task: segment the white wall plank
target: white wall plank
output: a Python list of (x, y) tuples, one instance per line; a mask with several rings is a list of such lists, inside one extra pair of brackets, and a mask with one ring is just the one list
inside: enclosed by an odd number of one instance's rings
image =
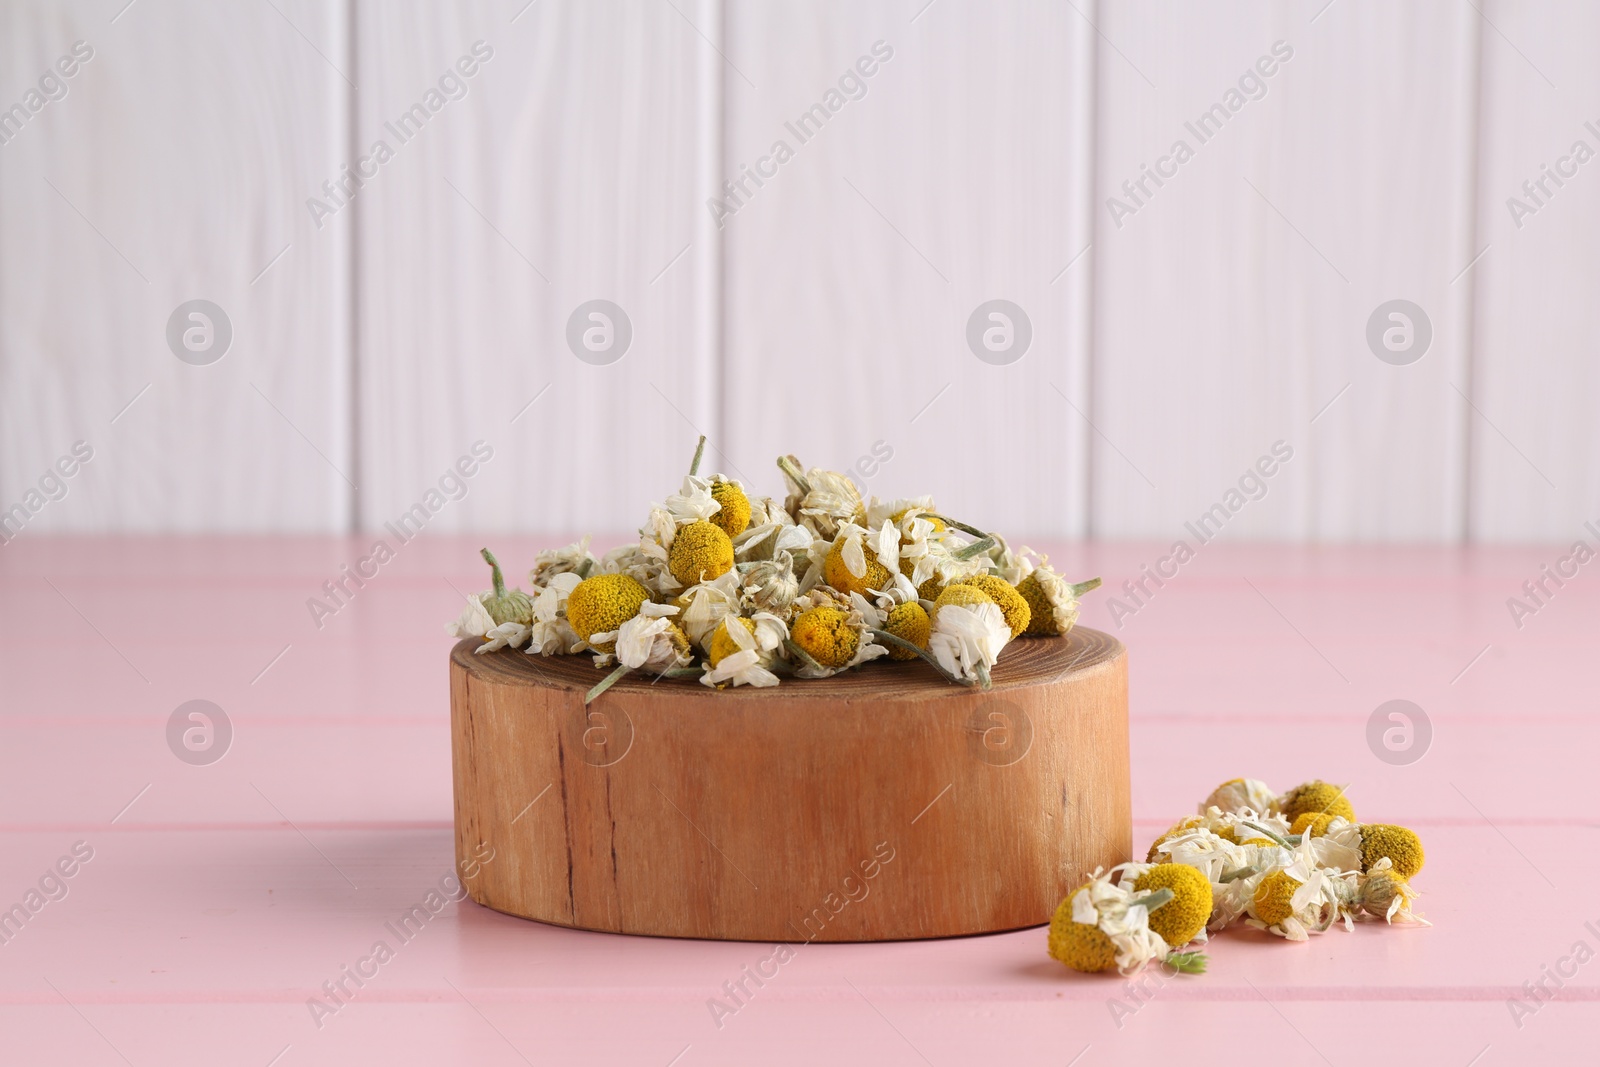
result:
[[(60, 531), (340, 530), (347, 526), (351, 490), (337, 470), (349, 470), (346, 248), (340, 237), (314, 234), (301, 200), (328, 172), (341, 149), (346, 84), (320, 52), (336, 61), (344, 52), (345, 12), (338, 2), (227, 5), (171, 0), (138, 4), (118, 14), (119, 4), (7, 4), (0, 8), (0, 107), (10, 107), (80, 38), (94, 54), (69, 81), (66, 98), (46, 105), (0, 151), (0, 509), (12, 505), (77, 438), (91, 443), (95, 458), (71, 481), (69, 494), (32, 518), (24, 535)], [(220, 304), (233, 323), (233, 344), (221, 361), (203, 368), (179, 362), (164, 342), (167, 319), (179, 302), (198, 297)]]
[[(1228, 522), (1226, 536), (1344, 540), (1451, 540), (1461, 535), (1465, 462), (1463, 403), (1451, 383), (1466, 387), (1466, 284), (1450, 284), (1476, 251), (1470, 248), (1474, 40), (1477, 18), (1470, 5), (1449, 3), (1315, 5), (1263, 1), (1183, 7), (1109, 0), (1101, 6), (1096, 318), (1095, 416), (1111, 447), (1096, 447), (1094, 467), (1095, 534), (1113, 537), (1176, 537), (1279, 438), (1295, 448), (1295, 458), (1272, 479), (1267, 499), (1246, 506)], [(1367, 319), (1380, 302), (1412, 299), (1430, 315), (1434, 337), (1426, 357), (1407, 368), (1381, 363), (1363, 341)], [(1294, 51), (1269, 80), (1265, 97), (1248, 102), (1205, 144), (1183, 126), (1218, 101), (1280, 39)], [(1196, 153), (1118, 229), (1103, 201), (1182, 138)]]
[[(700, 430), (711, 427), (715, 393), (697, 336), (696, 241), (697, 57), (706, 46), (686, 17), (668, 4), (436, 4), (359, 3), (360, 94), (356, 136), (363, 146), (386, 139), (396, 154), (353, 201), (359, 233), (362, 525), (375, 529), (416, 503), (475, 439), (491, 443), (496, 455), (473, 479), (467, 497), (434, 515), (428, 528), (627, 532), (642, 523), (650, 501), (676, 490)], [(632, 320), (633, 340), (623, 359), (604, 367), (581, 362), (564, 341), (568, 317), (579, 304), (598, 297), (618, 303)], [(416, 102), (480, 39), (494, 54), (468, 82), (468, 96), (446, 105), (404, 145), (383, 127)], [(341, 213), (329, 226), (349, 226), (350, 213)]]
[[(735, 178), (784, 140), (795, 154), (726, 221), (727, 421), (734, 462), (769, 492), (781, 486), (773, 458), (792, 451), (808, 464), (847, 470), (882, 440), (894, 456), (864, 482), (867, 492), (887, 498), (933, 493), (941, 506), (972, 521), (1025, 538), (1083, 533), (1087, 425), (1062, 395), (1086, 410), (1088, 255), (1062, 273), (1088, 242), (1090, 29), (1069, 5), (983, 5), (840, 2), (782, 8), (729, 5), (726, 169)], [(979, 303), (996, 298), (1011, 300), (1029, 314), (1034, 334), (1030, 350), (1008, 367), (981, 363), (965, 344), (966, 320)], [(819, 101), (881, 39), (894, 53), (866, 83), (866, 96), (845, 104), (805, 144), (785, 126)]]
[[(1582, 524), (1600, 517), (1600, 362), (1594, 353), (1600, 340), (1600, 251), (1594, 239), (1600, 231), (1600, 158), (1592, 158), (1560, 187), (1550, 180), (1530, 198), (1521, 185), (1541, 178), (1582, 140), (1592, 154), (1600, 151), (1600, 78), (1589, 47), (1600, 36), (1600, 10), (1591, 5), (1489, 4), (1483, 9), (1495, 26), (1483, 35), (1484, 116), (1479, 216), (1480, 244), (1491, 246), (1476, 270), (1478, 308), (1474, 400), (1482, 414), (1473, 417), (1472, 535), (1485, 540), (1594, 540)], [(1506, 202), (1513, 197), (1536, 210), (1515, 220)]]

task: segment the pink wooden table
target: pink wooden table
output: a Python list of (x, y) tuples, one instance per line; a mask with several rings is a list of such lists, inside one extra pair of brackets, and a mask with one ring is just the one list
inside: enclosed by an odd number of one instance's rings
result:
[[(1576, 962), (1600, 949), (1600, 817), (1595, 816), (1598, 578), (1583, 572), (1516, 628), (1506, 604), (1560, 549), (1306, 549), (1210, 545), (1118, 629), (1098, 594), (1083, 618), (1131, 647), (1134, 808), (1138, 849), (1221, 780), (1246, 773), (1282, 788), (1312, 776), (1345, 782), (1362, 817), (1416, 827), (1429, 849), (1421, 906), (1434, 928), (1336, 930), (1300, 946), (1233, 931), (1213, 941), (1207, 976), (1154, 983), (1138, 999), (1121, 980), (1073, 975), (1044, 956), (1044, 932), (872, 946), (805, 946), (735, 1014), (715, 1022), (707, 1003), (771, 947), (608, 936), (550, 928), (451, 902), (404, 943), (389, 928), (452, 870), (446, 639), (440, 626), (485, 579), (470, 542), (442, 538), (413, 541), (319, 630), (305, 602), (369, 547), (370, 539), (50, 539), (24, 536), (0, 550), (0, 715), (0, 908), (45, 884), (38, 910), (0, 946), (0, 1064), (156, 1065), (629, 1063), (634, 1064), (1186, 1064), (1454, 1064), (1596, 1063), (1600, 960)], [(1381, 702), (1414, 700), (1432, 720), (1432, 743), (1419, 762), (1393, 766), (1368, 749), (1367, 719)], [(207, 766), (182, 762), (167, 745), (168, 716), (195, 698), (219, 704), (234, 729), (227, 756)], [(1052, 558), (1073, 576), (1102, 573), (1111, 592), (1163, 552), (1160, 545), (1059, 545)], [(315, 1019), (307, 1004), (384, 939), (397, 949), (339, 1010)], [(1516, 1019), (1507, 1001), (1563, 971), (1556, 999)], [(540, 543), (501, 537), (495, 548), (519, 573)]]

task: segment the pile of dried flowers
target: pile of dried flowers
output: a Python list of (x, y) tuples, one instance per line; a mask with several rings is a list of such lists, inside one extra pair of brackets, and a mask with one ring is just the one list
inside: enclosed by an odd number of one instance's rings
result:
[(1277, 795), (1259, 780), (1240, 778), (1224, 783), (1199, 805), (1199, 813), (1175, 824), (1151, 844), (1145, 863), (1126, 863), (1094, 875), (1061, 903), (1050, 926), (1049, 955), (1075, 970), (1093, 972), (1115, 969), (1128, 976), (1155, 960), (1183, 973), (1203, 973), (1206, 958), (1199, 952), (1179, 951), (1242, 919), (1245, 925), (1295, 942), (1342, 924), (1349, 930), (1357, 920), (1430, 925), (1410, 907), (1417, 894), (1408, 883), (1423, 866), (1424, 854), (1419, 835), (1404, 826), (1359, 823), (1343, 788), (1316, 780)]
[(707, 687), (776, 686), (782, 676), (820, 679), (885, 656), (893, 660), (925, 659), (952, 682), (986, 687), (1002, 649), (1018, 636), (1065, 636), (1077, 620), (1080, 596), (1100, 580), (1071, 584), (1028, 548), (1013, 552), (1002, 537), (951, 519), (936, 510), (931, 497), (865, 502), (845, 474), (814, 468), (805, 471), (793, 455), (778, 458), (788, 491), (785, 501), (750, 496), (743, 485), (720, 474), (699, 475), (703, 437), (680, 490), (652, 507), (637, 541), (594, 557), (588, 539), (536, 556), (529, 592), (507, 588), (499, 564), (486, 548), (494, 588), (468, 598), (468, 606), (446, 629), (452, 637), (481, 639), (479, 654), (508, 647), (548, 656), (593, 653), (597, 667), (617, 666), (587, 696), (591, 701), (631, 669), (675, 677), (697, 676)]

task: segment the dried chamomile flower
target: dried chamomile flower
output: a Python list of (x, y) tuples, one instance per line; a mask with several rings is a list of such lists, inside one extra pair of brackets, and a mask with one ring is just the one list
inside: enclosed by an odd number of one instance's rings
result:
[[(929, 650), (941, 668), (958, 680), (973, 679), (986, 687), (989, 683), (989, 672), (1012, 635), (1000, 608), (985, 596), (980, 603), (960, 603), (944, 600), (951, 591), (948, 587), (933, 617), (933, 630), (929, 642)], [(955, 589), (974, 589), (967, 585)]]
[(676, 580), (687, 586), (719, 577), (732, 569), (734, 561), (733, 545), (728, 535), (719, 527), (708, 521), (695, 521), (679, 528), (669, 550), (668, 562), (672, 574)]
[[(635, 579), (623, 574), (602, 574), (585, 579), (574, 588), (567, 600), (567, 618), (575, 633), (587, 643), (593, 635), (617, 631), (624, 622), (638, 614), (642, 605), (650, 601), (650, 592)], [(595, 645), (601, 651), (611, 651), (607, 646)]]
[(825, 677), (886, 654), (888, 648), (874, 642), (872, 632), (867, 629), (859, 612), (827, 607), (814, 607), (799, 614), (790, 625), (790, 646), (799, 661), (796, 672), (802, 678)]
[(1356, 892), (1355, 873), (1340, 873), (1313, 866), (1300, 857), (1290, 866), (1266, 874), (1257, 885), (1248, 908), (1247, 924), (1293, 941), (1306, 941), (1310, 933), (1322, 933), (1343, 917), (1348, 924)]
[(529, 574), (530, 582), (535, 588), (543, 588), (557, 575), (575, 572), (580, 580), (589, 576), (598, 562), (589, 551), (590, 537), (586, 534), (578, 541), (559, 549), (540, 551), (535, 558), (535, 565)]
[(769, 524), (794, 525), (794, 519), (782, 505), (767, 496), (748, 497), (751, 509), (750, 526), (754, 527)]
[[(823, 578), (826, 584), (844, 593), (862, 593), (882, 588), (890, 582), (890, 573), (875, 560), (866, 558), (859, 539), (852, 540), (843, 534), (833, 544), (824, 562)], [(859, 573), (853, 572), (852, 565), (859, 568)]]
[(794, 602), (799, 592), (799, 583), (794, 574), (792, 558), (785, 550), (772, 559), (738, 565), (741, 606), (748, 609), (784, 614)]
[(749, 618), (730, 616), (717, 629), (712, 637), (707, 669), (700, 679), (703, 684), (712, 687), (748, 685), (759, 687), (776, 686), (780, 681), (770, 668), (788, 635), (788, 631), (782, 620), (772, 614), (763, 612)]
[[(618, 665), (606, 678), (589, 690), (585, 698), (585, 704), (593, 702), (630, 671), (644, 669), (660, 675), (685, 670), (692, 660), (691, 647), (687, 638), (669, 616), (677, 611), (675, 606), (645, 603), (638, 614), (626, 621), (615, 631), (591, 635), (591, 641), (597, 648), (603, 645), (614, 648)], [(612, 658), (609, 653), (596, 656), (597, 665), (607, 665)]]
[(737, 615), (741, 613), (740, 575), (735, 571), (730, 571), (715, 579), (692, 586), (677, 597), (673, 602), (682, 610), (678, 620), (681, 627), (698, 648), (707, 649), (712, 633), (728, 615)]
[(678, 592), (683, 587), (672, 575), (668, 567), (667, 552), (654, 539), (642, 539), (637, 543), (620, 546), (608, 552), (589, 573), (625, 574), (649, 589), (653, 598), (666, 598)]
[(1010, 582), (993, 574), (986, 574), (963, 580), (960, 584), (973, 586), (985, 593), (1001, 610), (1013, 638), (1019, 636), (1028, 628), (1031, 612), (1027, 602)]
[(828, 668), (843, 668), (855, 654), (859, 638), (857, 630), (849, 625), (849, 616), (845, 611), (827, 608), (814, 608), (801, 614), (794, 622), (791, 633), (793, 641), (820, 666)]
[(936, 597), (931, 615), (936, 623), (940, 611), (947, 606), (969, 607), (985, 604), (994, 604), (993, 598), (980, 588), (963, 581), (957, 581), (945, 586)]
[(445, 631), (449, 636), (459, 639), (474, 637), (483, 638), (497, 625), (483, 604), (481, 594), (471, 594), (466, 599), (466, 605), (457, 619), (446, 622)]
[(709, 489), (712, 497), (719, 505), (719, 509), (709, 520), (719, 527), (731, 538), (740, 535), (750, 524), (752, 508), (744, 489), (737, 481), (729, 480), (720, 475), (713, 475)]
[(1152, 841), (1147, 853), (1147, 862), (1153, 863), (1162, 862), (1163, 854), (1160, 847), (1168, 841), (1194, 829), (1203, 827), (1204, 822), (1200, 816), (1189, 816), (1175, 824)]
[(1290, 832), (1297, 835), (1309, 833), (1313, 837), (1320, 837), (1325, 835), (1328, 827), (1335, 817), (1326, 813), (1308, 811), (1297, 815), (1291, 824)]
[[(895, 606), (885, 617), (882, 628), (887, 633), (922, 650), (928, 650), (932, 629), (931, 621), (925, 609), (915, 600)], [(891, 659), (902, 661), (917, 658), (917, 653), (897, 646), (890, 646), (888, 654)]]
[(714, 631), (708, 651), (709, 665), (714, 668), (726, 657), (746, 647), (736, 631), (743, 629), (749, 637), (749, 647), (754, 647), (755, 624), (753, 619), (730, 615), (724, 619), (723, 624)]
[(944, 554), (936, 538), (939, 530), (930, 519), (916, 514), (911, 514), (904, 518), (895, 520), (901, 533), (899, 547), (899, 572), (908, 578), (914, 587), (937, 581), (937, 570), (940, 560)]
[(586, 647), (583, 639), (573, 629), (566, 616), (567, 604), (571, 594), (583, 580), (576, 572), (567, 571), (552, 575), (534, 599), (534, 620), (532, 624), (527, 652), (548, 655), (574, 654)]
[(780, 553), (808, 553), (814, 538), (809, 530), (790, 523), (768, 522), (749, 526), (744, 532), (733, 538), (736, 557), (740, 562), (774, 560)]
[(520, 647), (528, 640), (529, 628), (533, 615), (531, 598), (520, 590), (507, 590), (500, 566), (491, 552), (485, 548), (480, 552), (491, 567), (493, 588), (483, 593), (470, 595), (460, 616), (445, 625), (446, 633), (458, 639), (476, 637), (484, 640), (474, 651), (481, 654), (507, 647)]
[(1203, 934), (1213, 907), (1213, 893), (1211, 883), (1202, 872), (1190, 866), (1171, 862), (1155, 864), (1138, 873), (1132, 865), (1123, 874), (1124, 880), (1134, 874), (1133, 890), (1138, 893), (1149, 893), (1159, 889), (1167, 889), (1173, 893), (1173, 899), (1149, 915), (1149, 926), (1171, 946), (1179, 949)]
[(1031, 610), (1029, 627), (1025, 632), (1031, 636), (1065, 636), (1076, 623), (1080, 610), (1080, 598), (1084, 593), (1099, 587), (1101, 581), (1098, 577), (1076, 584), (1065, 581), (1041, 556), (1041, 563), (1017, 584), (1017, 590), (1028, 603)]
[(1167, 960), (1171, 954), (1170, 946), (1150, 925), (1151, 914), (1170, 903), (1175, 894), (1165, 888), (1140, 894), (1127, 885), (1113, 884), (1111, 877), (1120, 867), (1104, 873), (1097, 870), (1086, 883), (1064, 898), (1051, 921), (1048, 938), (1049, 955), (1078, 972), (1095, 973), (1115, 968), (1123, 975), (1132, 975), (1152, 961)]
[[(932, 513), (935, 509), (932, 496), (894, 499), (889, 501), (881, 501), (875, 496), (869, 501), (866, 511), (866, 525), (875, 529), (887, 520), (899, 526), (910, 517)], [(944, 526), (941, 520), (940, 527)]]
[(1389, 923), (1409, 923), (1427, 926), (1432, 925), (1411, 909), (1411, 904), (1419, 894), (1394, 870), (1390, 860), (1384, 856), (1361, 878), (1358, 897), (1361, 908), (1370, 917), (1383, 919)]
[(1366, 824), (1359, 827), (1360, 837), (1361, 869), (1365, 871), (1373, 868), (1381, 861), (1387, 859), (1392, 865), (1394, 872), (1402, 879), (1409, 880), (1423, 868), (1424, 852), (1419, 836), (1413, 831), (1402, 826), (1383, 824)]
[[(1199, 810), (1203, 815), (1209, 808), (1214, 806), (1224, 813), (1236, 815), (1265, 815), (1270, 809), (1277, 795), (1266, 784), (1256, 779), (1236, 778), (1219, 785), (1199, 806)], [(1297, 828), (1290, 832), (1299, 833)]]
[(1031, 550), (1025, 547), (1020, 552), (1012, 550), (1004, 538), (996, 534), (989, 534), (996, 544), (987, 552), (991, 573), (1014, 586), (1024, 580), (1034, 570), (1034, 565), (1028, 557)]
[(689, 640), (669, 616), (658, 612), (677, 610), (670, 606), (645, 604), (641, 613), (623, 623), (615, 635), (615, 653), (620, 664), (630, 669), (642, 669), (657, 672), (688, 664), (691, 660)]
[(714, 493), (712, 479), (691, 475), (686, 476), (679, 491), (667, 497), (660, 508), (671, 517), (675, 526), (682, 527), (698, 522), (712, 521), (722, 508)]
[(1275, 809), (1291, 821), (1304, 812), (1323, 813), (1342, 817), (1354, 823), (1355, 814), (1349, 800), (1345, 797), (1343, 788), (1317, 779), (1291, 789), (1276, 801)]
[(1268, 817), (1240, 816), (1239, 834), (1260, 835), (1281, 849), (1290, 849), (1309, 866), (1324, 869), (1334, 876), (1361, 870), (1360, 828), (1339, 817), (1329, 819), (1321, 835), (1293, 834), (1284, 828), (1282, 816)]
[(513, 622), (526, 626), (532, 619), (532, 604), (528, 594), (518, 589), (508, 589), (499, 564), (489, 549), (480, 549), (483, 558), (491, 566), (492, 590), (479, 595), (482, 605), (497, 625)]
[(1116, 966), (1117, 949), (1109, 936), (1099, 928), (1097, 910), (1088, 922), (1077, 922), (1075, 918), (1080, 897), (1087, 900), (1088, 885), (1075, 890), (1063, 900), (1052, 917), (1048, 937), (1048, 954), (1071, 969), (1086, 973), (1096, 973), (1109, 970)]
[(798, 524), (810, 527), (817, 537), (831, 541), (837, 535), (839, 525), (844, 522), (865, 522), (865, 508), (854, 484), (846, 475), (813, 467), (803, 472), (797, 459), (792, 456), (779, 457), (778, 465), (790, 487), (786, 508)]

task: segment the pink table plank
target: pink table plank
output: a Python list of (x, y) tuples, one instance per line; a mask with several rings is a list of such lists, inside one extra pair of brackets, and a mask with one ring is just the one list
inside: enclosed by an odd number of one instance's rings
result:
[[(45, 907), (1, 948), (0, 999), (20, 1003), (49, 999), (47, 978), (76, 1001), (289, 1000), (299, 1002), (382, 938), (400, 947), (390, 926), (452, 870), (448, 830), (261, 830), (81, 834), (95, 855), (68, 882), (68, 896)], [(1503, 838), (1489, 826), (1427, 828), (1428, 866), (1416, 882), (1433, 929), (1363, 925), (1296, 944), (1238, 929), (1213, 940), (1211, 972), (1180, 987), (1185, 998), (1233, 1000), (1252, 984), (1288, 996), (1359, 1000), (1385, 998), (1502, 1000), (1586, 934), (1585, 922), (1600, 928), (1600, 907), (1584, 889), (1600, 876), (1600, 854), (1573, 847), (1573, 829), (1515, 826)], [(361, 999), (428, 1000), (440, 995), (439, 973), (521, 1000), (604, 997), (635, 988), (655, 998), (701, 1000), (732, 975), (771, 952), (766, 945), (623, 937), (566, 930), (507, 917), (469, 903), (446, 908), (401, 950)], [(772, 998), (827, 999), (842, 967), (859, 986), (887, 996), (1019, 1000), (1100, 997), (1115, 981), (1070, 973), (1044, 956), (1042, 929), (993, 936), (884, 945), (804, 945), (771, 992)], [(0, 877), (18, 895), (74, 844), (73, 834), (8, 833)], [(1484, 908), (1510, 878), (1540, 905), (1529, 911)], [(854, 907), (893, 908), (902, 865)], [(1579, 973), (1565, 995), (1600, 998), (1600, 971)], [(917, 829), (898, 834), (897, 851), (916, 856)], [(760, 872), (761, 857), (737, 856), (738, 865)], [(706, 862), (723, 862), (708, 847)]]
[(825, 1006), (755, 1000), (718, 1031), (701, 1005), (650, 1003), (509, 1005), (490, 1001), (466, 985), (452, 1003), (352, 1005), (318, 1032), (306, 1030), (303, 1006), (85, 1007), (81, 1016), (68, 1006), (0, 1009), (0, 1027), (12, 1034), (22, 1062), (124, 1067), (129, 1063), (190, 1067), (235, 1063), (262, 1066), (281, 1054), (274, 1067), (347, 1067), (351, 1064), (448, 1067), (525, 1067), (531, 1064), (638, 1064), (680, 1067), (810, 1067), (822, 1063), (916, 1067), (1000, 1063), (1031, 1067), (1074, 1065), (1166, 1063), (1178, 1056), (1188, 1067), (1237, 1067), (1242, 1045), (1269, 1049), (1273, 1065), (1311, 1067), (1374, 1062), (1373, 1043), (1382, 1042), (1381, 1061), (1425, 1065), (1580, 1064), (1598, 1018), (1593, 1003), (1551, 1003), (1517, 1032), (1498, 1006), (1459, 1003), (1426, 1005), (1422, 1014), (1414, 1002), (1341, 1004), (1248, 1000), (1220, 1004), (1184, 1002), (1160, 993), (1118, 1029), (1105, 1002), (994, 1004), (890, 1003), (862, 999), (841, 982), (844, 998)]

